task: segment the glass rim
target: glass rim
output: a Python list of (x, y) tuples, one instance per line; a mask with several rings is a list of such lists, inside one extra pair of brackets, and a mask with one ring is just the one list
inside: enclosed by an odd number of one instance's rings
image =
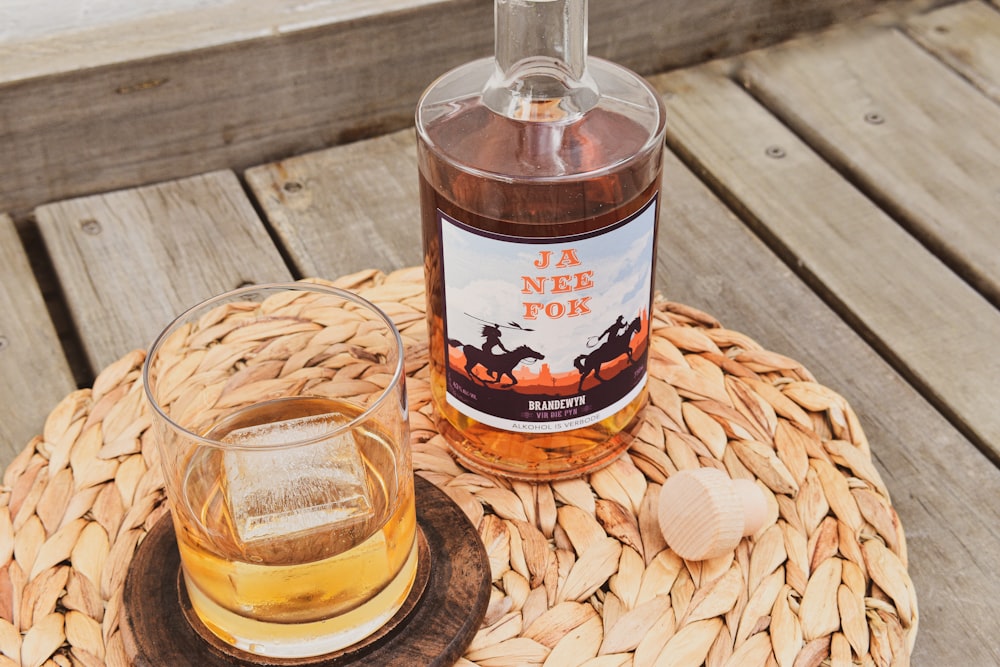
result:
[[(259, 451), (291, 449), (317, 443), (352, 429), (369, 418), (371, 414), (377, 411), (402, 381), (405, 367), (404, 350), (401, 334), (389, 316), (374, 303), (355, 293), (338, 287), (305, 281), (287, 281), (247, 285), (218, 294), (188, 307), (167, 324), (148, 347), (141, 371), (143, 389), (147, 402), (156, 414), (171, 428), (182, 433), (187, 438), (206, 446), (222, 450), (248, 450)], [(321, 292), (352, 302), (371, 311), (381, 319), (390, 331), (398, 352), (391, 379), (374, 400), (355, 416), (318, 436), (272, 445), (238, 445), (203, 436), (178, 423), (167, 414), (153, 395), (150, 380), (151, 361), (165, 340), (187, 321), (190, 314), (200, 310), (207, 312), (213, 307), (242, 295), (261, 291), (280, 291)], [(407, 410), (405, 389), (402, 399), (403, 410)]]

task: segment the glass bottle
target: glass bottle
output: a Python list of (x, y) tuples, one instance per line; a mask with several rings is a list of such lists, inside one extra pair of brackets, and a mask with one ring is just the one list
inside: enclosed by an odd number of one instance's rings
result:
[(529, 481), (579, 476), (611, 462), (629, 446), (629, 431), (646, 399), (646, 373), (665, 113), (658, 94), (639, 76), (616, 64), (587, 55), (587, 0), (495, 0), (495, 56), (467, 63), (443, 75), (420, 97), (416, 119), (430, 345), (432, 392), (441, 430), (459, 459), (475, 468)]

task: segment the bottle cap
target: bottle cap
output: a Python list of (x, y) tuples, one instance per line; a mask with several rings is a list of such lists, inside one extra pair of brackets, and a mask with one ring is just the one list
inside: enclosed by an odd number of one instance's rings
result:
[(670, 476), (664, 483), (659, 500), (658, 513), (659, 524), (668, 546), (684, 559), (691, 560), (703, 560), (718, 557), (734, 549), (742, 537), (756, 533), (764, 523), (767, 510), (766, 499), (754, 482), (747, 480), (732, 480), (725, 472), (712, 468), (681, 471)]

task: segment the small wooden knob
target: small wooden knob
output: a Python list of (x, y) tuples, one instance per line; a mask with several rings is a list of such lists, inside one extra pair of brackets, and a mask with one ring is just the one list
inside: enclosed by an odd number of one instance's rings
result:
[(681, 471), (670, 476), (663, 485), (659, 501), (658, 512), (659, 524), (668, 546), (685, 560), (703, 560), (718, 557), (734, 549), (742, 537), (756, 533), (762, 525), (767, 511), (766, 498), (751, 480), (733, 480), (722, 471), (712, 468)]

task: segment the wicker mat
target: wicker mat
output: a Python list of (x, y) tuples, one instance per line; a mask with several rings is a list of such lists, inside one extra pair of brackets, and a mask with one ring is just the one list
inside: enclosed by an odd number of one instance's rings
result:
[[(396, 321), (406, 344), (414, 462), (417, 472), (445, 491), (477, 526), (490, 558), (494, 583), (486, 621), (459, 665), (718, 666), (907, 665), (917, 630), (916, 598), (908, 572), (904, 534), (855, 414), (842, 397), (820, 384), (796, 361), (767, 350), (705, 314), (679, 304), (659, 301), (654, 309), (650, 365), (650, 404), (629, 455), (585, 478), (535, 486), (464, 470), (449, 454), (431, 419), (422, 270), (416, 267), (387, 275), (370, 270), (335, 281), (377, 303)], [(0, 500), (0, 665), (127, 665), (119, 625), (124, 575), (138, 543), (166, 508), (139, 375), (144, 353), (136, 350), (105, 369), (90, 388), (71, 393), (50, 413), (43, 430), (6, 469)], [(726, 556), (705, 562), (685, 562), (665, 547), (654, 516), (660, 484), (676, 470), (707, 466), (724, 469), (733, 477), (755, 479), (768, 498), (769, 514), (762, 529)]]

